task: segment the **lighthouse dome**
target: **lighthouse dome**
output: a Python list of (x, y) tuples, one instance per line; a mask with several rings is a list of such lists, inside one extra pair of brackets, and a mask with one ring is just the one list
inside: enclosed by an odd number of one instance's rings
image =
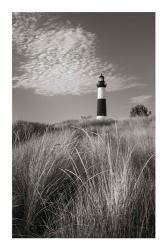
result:
[(102, 73), (99, 77), (99, 80), (97, 84), (97, 87), (106, 87), (106, 83), (105, 83), (103, 74)]
[(104, 81), (104, 76), (101, 74), (99, 77), (99, 81)]

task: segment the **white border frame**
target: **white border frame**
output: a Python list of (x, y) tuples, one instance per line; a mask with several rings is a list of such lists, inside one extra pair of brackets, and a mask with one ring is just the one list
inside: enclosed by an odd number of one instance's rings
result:
[[(166, 51), (167, 41), (166, 30), (167, 18), (165, 1), (145, 0), (105, 0), (101, 1), (95, 0), (64, 0), (58, 1), (54, 0), (40, 1), (6, 0), (1, 2), (0, 28), (1, 32), (0, 47), (1, 72), (0, 106), (1, 121), (0, 126), (0, 149), (1, 159), (0, 164), (1, 168), (0, 179), (0, 194), (1, 198), (0, 213), (0, 229), (1, 249), (35, 249), (64, 248), (68, 249), (72, 247), (72, 249), (102, 249), (106, 248), (119, 249), (143, 249), (153, 249), (164, 248), (166, 244), (166, 220), (167, 209), (166, 192), (167, 174), (166, 151), (166, 133), (167, 129), (166, 108), (166, 95), (167, 91), (166, 74), (166, 69), (167, 65), (166, 60)], [(157, 67), (156, 74), (156, 142), (156, 220), (156, 239), (95, 239), (91, 240), (75, 239), (12, 239), (11, 236), (11, 183), (12, 177), (11, 168), (12, 160), (11, 137), (12, 115), (12, 108), (11, 79), (12, 75), (11, 70), (11, 62), (12, 58), (11, 45), (11, 37), (12, 33), (11, 26), (12, 11), (30, 11), (47, 12), (51, 11), (56, 12), (156, 12), (156, 49), (156, 63)]]

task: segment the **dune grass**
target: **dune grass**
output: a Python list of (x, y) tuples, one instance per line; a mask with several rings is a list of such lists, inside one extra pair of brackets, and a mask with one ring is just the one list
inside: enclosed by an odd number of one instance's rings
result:
[(99, 123), (92, 121), (86, 124), (76, 123), (48, 133), (47, 129), (41, 136), (32, 135), (30, 139), (19, 143), (13, 144), (13, 237), (32, 237), (87, 238), (134, 238), (138, 237), (149, 238), (155, 237), (155, 155), (154, 128), (154, 119), (147, 118), (131, 119), (117, 122)]

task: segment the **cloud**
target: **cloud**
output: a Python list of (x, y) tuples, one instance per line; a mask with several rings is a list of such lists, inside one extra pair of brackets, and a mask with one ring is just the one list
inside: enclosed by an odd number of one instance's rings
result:
[(130, 103), (135, 104), (139, 104), (148, 103), (152, 97), (151, 95), (143, 95), (139, 96), (133, 97), (129, 99)]
[(14, 55), (17, 55), (17, 63), (14, 56), (15, 70), (13, 74), (13, 87), (34, 88), (35, 92), (42, 95), (48, 95), (67, 94), (80, 95), (96, 91), (95, 85), (98, 77), (101, 72), (105, 75), (106, 81), (108, 83), (107, 90), (110, 91), (116, 91), (139, 86), (134, 77), (127, 77), (115, 72), (113, 64), (103, 61), (96, 56), (96, 35), (83, 29), (81, 26), (74, 26), (68, 21), (63, 23), (57, 16), (45, 13), (13, 13), (13, 45)]

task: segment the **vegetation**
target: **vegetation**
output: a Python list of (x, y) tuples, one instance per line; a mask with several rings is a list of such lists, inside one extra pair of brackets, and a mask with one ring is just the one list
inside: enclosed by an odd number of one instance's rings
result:
[[(154, 118), (130, 118), (132, 119), (115, 122), (111, 120), (106, 120), (105, 122), (95, 121), (90, 121), (82, 123), (78, 121), (65, 123), (52, 126), (39, 125), (41, 133), (37, 133), (32, 124), (27, 124), (31, 130), (29, 132), (24, 122), (24, 132), (21, 132), (21, 128), (18, 123), (13, 126), (13, 135), (15, 138), (13, 141), (13, 237), (53, 237), (106, 238), (114, 237), (118, 238), (127, 237), (155, 237), (155, 224), (154, 169), (155, 165), (154, 122)], [(25, 137), (25, 131), (32, 136)]]
[(139, 104), (137, 105), (131, 109), (130, 114), (131, 117), (138, 117), (136, 116), (141, 117), (147, 117), (151, 115), (151, 111), (148, 111), (147, 107), (143, 106), (145, 105)]

